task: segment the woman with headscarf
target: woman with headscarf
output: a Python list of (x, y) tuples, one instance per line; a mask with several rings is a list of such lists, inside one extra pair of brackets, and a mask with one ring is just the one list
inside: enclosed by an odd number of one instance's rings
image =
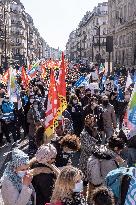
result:
[(7, 205), (30, 205), (34, 204), (34, 198), (32, 194), (33, 192), (33, 190), (30, 185), (31, 185), (32, 177), (28, 171), (29, 165), (29, 157), (23, 152), (18, 149), (15, 149), (12, 153), (12, 159), (8, 164), (2, 178), (2, 187), (1, 191), (4, 204)]

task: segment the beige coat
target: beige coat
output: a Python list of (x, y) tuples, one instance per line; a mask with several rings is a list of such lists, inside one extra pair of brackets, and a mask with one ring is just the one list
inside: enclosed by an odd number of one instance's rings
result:
[(2, 183), (2, 187), (1, 191), (3, 202), (4, 205), (27, 205), (31, 197), (33, 190), (26, 186), (23, 186), (21, 191), (19, 194), (18, 190), (17, 190), (9, 179), (5, 177)]

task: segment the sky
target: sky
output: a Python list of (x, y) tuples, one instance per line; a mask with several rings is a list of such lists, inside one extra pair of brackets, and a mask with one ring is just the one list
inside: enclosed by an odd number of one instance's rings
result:
[(59, 47), (63, 51), (68, 40), (69, 35), (71, 31), (77, 28), (80, 21), (87, 11), (92, 11), (95, 6), (99, 3), (104, 1), (102, 0), (50, 0), (21, 0), (21, 1), (24, 5), (26, 12), (30, 14), (32, 16), (35, 25), (38, 29), (41, 35), (45, 40), (51, 47), (57, 48)]

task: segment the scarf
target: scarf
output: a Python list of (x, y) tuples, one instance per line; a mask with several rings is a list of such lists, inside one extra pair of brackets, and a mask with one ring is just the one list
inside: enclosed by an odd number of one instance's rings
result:
[[(23, 165), (27, 165), (29, 161), (29, 156), (22, 151), (16, 148), (16, 149), (13, 150), (12, 155), (12, 159), (11, 161), (7, 163), (7, 166), (3, 175), (2, 179), (4, 182), (4, 178), (6, 177), (11, 181), (13, 185), (18, 191), (20, 193), (22, 189), (22, 181), (21, 177), (19, 177), (15, 170), (18, 167)], [(32, 205), (32, 202), (31, 199), (27, 205)]]

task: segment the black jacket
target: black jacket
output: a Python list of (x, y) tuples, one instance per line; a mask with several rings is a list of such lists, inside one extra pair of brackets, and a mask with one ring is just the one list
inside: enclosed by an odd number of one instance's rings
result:
[[(52, 195), (52, 192), (53, 190), (56, 177), (56, 175), (52, 173), (48, 173), (48, 174), (43, 173), (38, 175), (37, 175), (33, 177), (32, 184), (35, 190), (36, 194), (36, 205), (46, 205), (44, 204), (49, 203)], [(47, 167), (42, 164), (35, 163), (32, 168), (43, 167)]]

